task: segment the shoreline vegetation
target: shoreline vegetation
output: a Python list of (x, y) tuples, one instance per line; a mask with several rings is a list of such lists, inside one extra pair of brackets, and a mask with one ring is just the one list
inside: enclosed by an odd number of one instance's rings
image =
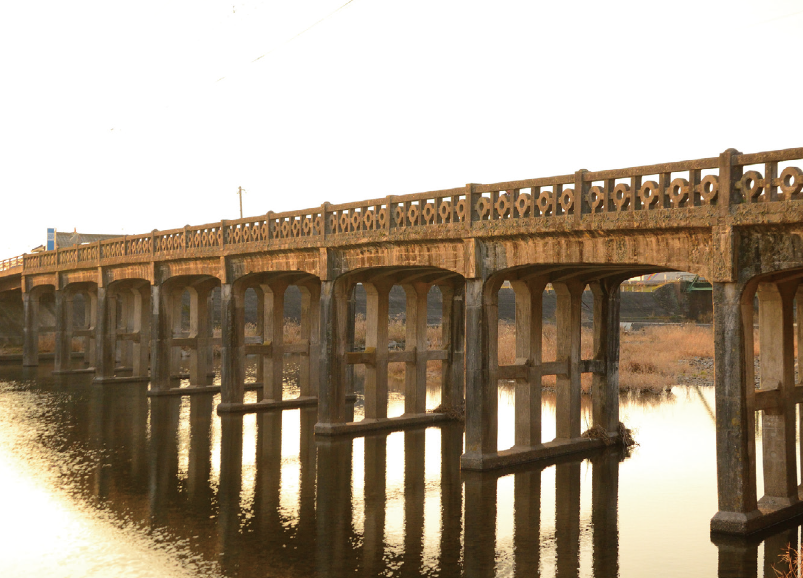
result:
[[(622, 331), (620, 337), (619, 387), (621, 392), (630, 392), (659, 394), (678, 384), (713, 385), (713, 358), (714, 354), (713, 331), (711, 325), (649, 325), (637, 331)], [(498, 355), (500, 366), (516, 363), (515, 326), (512, 322), (499, 322), (498, 334), (499, 340)], [(545, 322), (543, 329), (542, 361), (546, 362), (555, 360), (556, 344), (556, 326)], [(405, 321), (400, 318), (390, 318), (388, 326), (389, 349), (404, 349)], [(583, 360), (592, 358), (593, 333), (591, 328), (582, 327), (581, 350)], [(365, 347), (366, 324), (365, 317), (358, 314), (355, 325), (355, 349), (359, 350)], [(284, 339), (287, 344), (301, 340), (301, 328), (298, 322), (287, 321), (284, 328)], [(428, 326), (427, 339), (430, 350), (442, 348), (441, 326)], [(404, 379), (405, 363), (390, 363), (389, 378), (393, 380)], [(53, 335), (42, 335), (39, 340), (40, 353), (52, 352), (55, 344)], [(434, 380), (440, 378), (440, 361), (433, 361), (428, 363), (428, 376)], [(582, 374), (582, 389), (585, 394), (590, 393), (592, 374)], [(546, 391), (554, 388), (556, 376), (544, 376), (542, 384)], [(0, 347), (0, 354), (21, 353), (21, 348)], [(257, 327), (253, 324), (246, 324), (246, 335), (255, 336)], [(83, 350), (80, 340), (75, 339), (72, 348), (75, 353)], [(364, 368), (356, 365), (355, 371), (359, 376)], [(758, 354), (758, 340), (756, 339), (756, 354)]]

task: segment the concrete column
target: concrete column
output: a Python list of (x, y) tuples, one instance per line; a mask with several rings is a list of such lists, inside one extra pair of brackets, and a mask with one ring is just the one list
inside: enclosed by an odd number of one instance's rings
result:
[(762, 421), (762, 431), (764, 474), (764, 496), (760, 502), (780, 506), (787, 505), (798, 501), (796, 455), (796, 408), (791, 399), (794, 393), (794, 351), (793, 300), (797, 287), (789, 284), (778, 284), (762, 283), (758, 285), (759, 315), (760, 361), (761, 372), (760, 390), (780, 390), (779, 407), (764, 410)]
[(168, 349), (170, 357), (170, 374), (171, 378), (178, 377), (178, 374), (182, 373), (182, 366), (181, 347), (173, 347), (173, 338), (182, 336), (184, 332), (182, 323), (183, 317), (183, 298), (184, 286), (171, 289), (168, 299), (168, 313), (170, 322), (169, 326), (170, 330), (168, 334), (166, 345)]
[(97, 294), (97, 308), (95, 328), (95, 356), (96, 360), (95, 367), (96, 378), (101, 380), (114, 378), (116, 338), (116, 325), (117, 301), (113, 292), (104, 287), (98, 287)]
[(619, 462), (620, 450), (616, 448), (611, 448), (592, 458), (592, 515), (593, 537), (593, 576), (619, 576), (618, 556), (619, 548), (618, 519)]
[(514, 577), (529, 577), (536, 573), (540, 565), (540, 549), (541, 479), (542, 469), (537, 469), (533, 471), (522, 472), (514, 474), (514, 535), (513, 539)]
[(150, 296), (150, 286), (144, 286), (132, 290), (133, 299), (132, 306), (132, 314), (131, 319), (132, 323), (131, 332), (138, 334), (138, 339), (133, 342), (132, 368), (133, 368), (132, 376), (137, 377), (147, 377), (149, 365), (150, 325), (151, 319)]
[(440, 285), (442, 297), (442, 347), (450, 352), (448, 360), (442, 361), (442, 381), (441, 404), (447, 408), (458, 408), (464, 405), (464, 358), (465, 320), (464, 301), (465, 289), (462, 283), (456, 286), (446, 285)]
[(282, 401), (284, 356), (283, 345), (284, 313), (284, 298), (287, 285), (286, 281), (273, 283), (261, 285), (264, 307), (264, 342), (272, 344), (270, 356), (264, 356), (263, 400)]
[(156, 392), (170, 389), (171, 357), (170, 345), (172, 341), (172, 326), (170, 317), (170, 290), (159, 284), (153, 284), (151, 288), (150, 310), (151, 314), (150, 324), (151, 334), (151, 389)]
[(23, 366), (37, 366), (39, 362), (39, 350), (38, 346), (39, 328), (38, 312), (39, 304), (39, 297), (38, 293), (23, 292), (23, 296), (24, 335), (23, 360)]
[[(97, 298), (96, 291), (89, 290), (84, 293), (84, 325), (83, 329), (93, 331), (95, 327), (96, 320)], [(88, 367), (95, 367), (95, 339), (91, 336), (87, 336), (83, 338), (84, 362)]]
[(389, 292), (392, 285), (384, 283), (363, 283), (366, 293), (366, 353), (375, 352), (375, 361), (373, 365), (365, 364), (365, 390), (364, 397), (365, 419), (378, 419), (387, 417), (388, 391), (388, 333), (389, 311)]
[(756, 500), (755, 453), (755, 426), (752, 396), (754, 385), (752, 379), (753, 355), (753, 293), (740, 284), (714, 282), (713, 287), (715, 363), (715, 398), (717, 461), (718, 511), (711, 523), (711, 530), (718, 531), (744, 532), (751, 519), (759, 516)]
[(71, 327), (73, 318), (71, 309), (73, 304), (71, 297), (64, 289), (55, 290), (55, 361), (54, 368), (55, 372), (68, 372), (71, 368), (71, 338), (72, 334)]
[(365, 508), (365, 516), (363, 537), (363, 560), (364, 576), (370, 577), (379, 576), (384, 570), (384, 548), (386, 504), (386, 472), (387, 450), (387, 434), (365, 436), (364, 494)]
[[(134, 322), (133, 318), (134, 312), (134, 294), (130, 291), (123, 291), (118, 294), (118, 298), (120, 303), (120, 316), (115, 328), (115, 332), (132, 333)], [(120, 365), (126, 368), (133, 368), (133, 342), (128, 339), (118, 340), (120, 359)]]
[(194, 386), (203, 386), (212, 385), (209, 375), (212, 369), (212, 328), (210, 323), (212, 287), (207, 285), (202, 285), (195, 287), (189, 287), (190, 301), (190, 322), (189, 337), (195, 339), (195, 345), (190, 352), (189, 364), (190, 384)]
[(245, 360), (244, 335), (244, 291), (239, 289), (235, 290), (231, 284), (225, 283), (221, 285), (221, 403), (243, 403), (244, 395)]
[(557, 334), (556, 338), (557, 360), (567, 362), (569, 374), (557, 374), (556, 379), (556, 439), (566, 439), (579, 438), (581, 433), (581, 375), (580, 371), (581, 351), (581, 303), (584, 287), (583, 283), (576, 281), (552, 283), (557, 296), (556, 324)]
[(580, 506), (581, 500), (580, 484), (581, 480), (581, 463), (576, 461), (556, 465), (556, 517), (555, 530), (556, 552), (556, 578), (575, 578), (579, 575)]
[(498, 434), (498, 402), (497, 385), (491, 375), (491, 365), (496, 366), (497, 348), (496, 344), (498, 331), (496, 301), (493, 297), (496, 293), (492, 288), (485, 292), (483, 279), (467, 279), (465, 295), (466, 311), (466, 327), (470, 328), (466, 335), (466, 457), (481, 459), (483, 454), (496, 454)]
[[(803, 382), (803, 283), (799, 285), (795, 295), (796, 311), (796, 322), (798, 353), (797, 357), (798, 379), (798, 383)], [(801, 436), (799, 447), (800, 479), (803, 484), (803, 436)], [(799, 423), (798, 428), (800, 432), (803, 432), (803, 408), (799, 413)]]
[(348, 308), (346, 287), (336, 285), (335, 281), (323, 281), (321, 285), (320, 306), (320, 346), (318, 422), (323, 424), (344, 423), (346, 415), (346, 367), (345, 358), (347, 339), (347, 312)]
[(307, 358), (301, 364), (299, 371), (300, 397), (318, 397), (318, 374), (317, 370), (320, 357), (320, 286), (316, 283), (311, 283), (307, 285), (299, 285), (301, 296), (301, 339), (306, 341), (309, 345)]
[(413, 360), (406, 362), (405, 377), (405, 414), (421, 414), (426, 412), (426, 393), (427, 369), (426, 352), (428, 348), (426, 335), (427, 329), (427, 298), (430, 285), (422, 283), (403, 284), (406, 297), (405, 350), (414, 352), (415, 356)]
[(594, 326), (593, 349), (593, 359), (604, 362), (605, 373), (593, 373), (592, 378), (592, 404), (593, 424), (602, 426), (611, 434), (618, 432), (619, 416), (619, 384), (618, 379), (620, 322), (619, 318), (620, 306), (620, 296), (619, 283), (606, 280), (591, 282), (591, 288), (594, 298), (593, 320)]
[[(354, 351), (355, 343), (356, 304), (356, 285), (352, 285), (347, 292), (346, 333), (346, 343), (347, 351)], [(346, 364), (346, 387), (347, 393), (354, 394), (354, 364)]]

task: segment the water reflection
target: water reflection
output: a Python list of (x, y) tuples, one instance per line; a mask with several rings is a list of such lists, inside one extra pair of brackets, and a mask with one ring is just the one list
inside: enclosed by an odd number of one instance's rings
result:
[[(316, 409), (217, 416), (213, 410), (219, 398), (206, 394), (180, 398), (148, 398), (145, 385), (97, 387), (86, 376), (51, 377), (14, 368), (0, 368), (0, 477), (9, 496), (34, 487), (48, 487), (48, 502), (62, 505), (40, 510), (38, 525), (49, 527), (60, 523), (54, 512), (68, 512), (78, 520), (93, 519), (83, 545), (55, 543), (42, 557), (56, 557), (46, 564), (31, 557), (28, 575), (51, 575), (53, 566), (72, 564), (78, 550), (84, 565), (73, 574), (106, 575), (109, 552), (101, 544), (114, 543), (120, 560), (115, 575), (138, 575), (132, 560), (145, 556), (153, 575), (174, 575), (176, 566), (201, 576), (547, 576), (689, 575), (689, 568), (700, 568), (698, 575), (769, 577), (786, 546), (799, 544), (797, 526), (745, 540), (707, 539), (707, 520), (712, 511), (707, 466), (712, 455), (687, 453), (678, 458), (690, 464), (683, 474), (683, 503), (655, 481), (663, 477), (672, 485), (673, 452), (684, 446), (685, 427), (696, 442), (712, 433), (709, 390), (678, 390), (675, 397), (623, 400), (624, 413), (641, 426), (642, 449), (631, 459), (614, 449), (500, 473), (461, 473), (459, 466), (464, 434), (459, 424), (356, 438), (315, 439)], [(0, 575), (9, 575), (3, 561), (21, 560), (23, 539), (15, 534), (27, 509), (11, 507), (1, 530)], [(674, 523), (666, 512), (690, 505)], [(134, 555), (120, 543), (142, 544)], [(684, 543), (684, 527), (694, 540)], [(550, 411), (549, 396), (545, 396), (545, 415)], [(664, 542), (650, 537), (657, 530)]]

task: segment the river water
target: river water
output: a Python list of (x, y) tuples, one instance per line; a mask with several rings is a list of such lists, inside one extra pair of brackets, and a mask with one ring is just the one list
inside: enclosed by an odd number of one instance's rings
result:
[[(536, 464), (497, 474), (460, 473), (463, 433), (460, 424), (357, 438), (315, 440), (316, 409), (217, 417), (214, 409), (220, 397), (208, 394), (174, 398), (148, 398), (146, 384), (94, 386), (89, 375), (55, 377), (45, 363), (37, 369), (0, 365), (0, 495), (4, 496), (0, 524), (0, 573), (1, 577), (322, 576), (774, 576), (771, 566), (786, 543), (798, 543), (799, 529), (796, 525), (766, 538), (713, 544), (708, 523), (716, 508), (714, 392), (712, 387), (676, 386), (670, 394), (621, 398), (621, 418), (634, 430), (639, 445), (627, 453), (612, 449), (551, 464)], [(500, 387), (500, 449), (513, 445), (513, 390)], [(554, 436), (554, 399), (545, 393), (543, 406), (544, 440)], [(389, 416), (403, 413), (403, 396), (391, 393)], [(437, 390), (429, 392), (428, 408), (438, 404)], [(588, 400), (584, 400), (583, 421), (590, 419)], [(294, 394), (291, 380), (285, 396)], [(360, 419), (359, 398), (354, 413)]]

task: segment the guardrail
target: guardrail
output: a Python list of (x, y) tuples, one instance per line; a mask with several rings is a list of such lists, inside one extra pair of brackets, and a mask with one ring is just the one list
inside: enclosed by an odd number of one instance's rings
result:
[(0, 260), (0, 271), (5, 271), (17, 267), (23, 267), (23, 255), (14, 257)]
[[(717, 157), (597, 172), (581, 171), (567, 175), (483, 185), (468, 185), (458, 188), (333, 205), (325, 202), (321, 207), (266, 215), (106, 240), (70, 248), (24, 256), (24, 269), (38, 269), (140, 256), (154, 258), (206, 249), (217, 250), (250, 243), (263, 244), (297, 242), (302, 245), (352, 236), (412, 231), (433, 227), (456, 227), (468, 229), (493, 223), (530, 222), (560, 218), (570, 223), (580, 223), (583, 215), (594, 215), (660, 211), (671, 223), (672, 211), (726, 205), (803, 200), (803, 170), (788, 163), (803, 159), (803, 147), (755, 154), (738, 154), (728, 151)], [(688, 211), (683, 211), (681, 218), (688, 219)], [(727, 187), (727, 194), (719, 192), (722, 186)]]

